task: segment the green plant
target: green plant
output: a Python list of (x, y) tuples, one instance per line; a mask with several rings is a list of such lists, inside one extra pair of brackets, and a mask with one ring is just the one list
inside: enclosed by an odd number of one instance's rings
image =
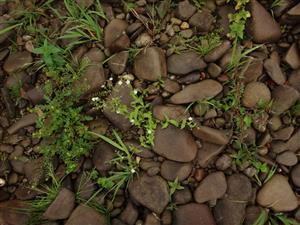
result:
[(214, 49), (220, 45), (222, 41), (220, 36), (219, 33), (220, 32), (215, 31), (210, 33), (209, 33), (206, 35), (201, 36), (197, 37), (196, 38), (194, 41), (195, 42), (195, 46), (192, 46), (191, 44), (190, 48), (194, 49), (202, 56), (204, 56), (211, 52)]
[(183, 185), (182, 187), (179, 181), (178, 182), (178, 177), (175, 177), (177, 178), (173, 181), (168, 181), (169, 189), (169, 204), (167, 208), (172, 211), (176, 209), (176, 203), (173, 202), (172, 199), (173, 194), (178, 190), (182, 190), (184, 189)]
[(203, 6), (205, 6), (206, 0), (192, 0), (193, 3), (196, 8), (200, 10), (201, 8), (202, 10)]
[(269, 211), (265, 209), (261, 209), (261, 211), (258, 218), (256, 220), (252, 225), (300, 225), (300, 223), (293, 219), (287, 217), (285, 214), (281, 213), (277, 213), (269, 212)]
[(113, 200), (120, 188), (127, 186), (128, 182), (138, 173), (138, 162), (134, 159), (133, 155), (136, 151), (136, 149), (130, 146), (127, 146), (122, 140), (118, 133), (113, 129), (114, 140), (103, 135), (92, 132), (88, 132), (91, 134), (102, 139), (104, 141), (116, 148), (116, 156), (109, 162), (114, 166), (116, 170), (109, 172), (109, 177), (100, 177), (97, 181), (100, 186), (101, 190), (105, 189), (108, 193), (113, 192)]
[(281, 1), (283, 0), (273, 0), (271, 4), (271, 8), (272, 10), (277, 7), (281, 6), (283, 2)]

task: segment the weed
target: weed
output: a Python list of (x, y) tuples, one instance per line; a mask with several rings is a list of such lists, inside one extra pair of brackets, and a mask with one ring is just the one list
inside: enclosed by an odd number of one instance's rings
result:
[(198, 10), (202, 9), (206, 2), (206, 0), (192, 0), (192, 1), (194, 5)]
[(292, 107), (290, 111), (292, 115), (299, 116), (300, 114), (300, 101), (297, 101), (295, 105), (293, 106)]
[(283, 2), (281, 1), (283, 0), (273, 0), (271, 4), (271, 8), (272, 10), (277, 7), (281, 6)]
[(269, 212), (269, 211), (265, 209), (261, 209), (260, 215), (252, 225), (291, 225), (300, 225), (300, 223), (296, 221), (293, 219), (289, 218), (285, 215), (282, 213), (277, 213)]
[(172, 211), (176, 209), (176, 203), (173, 202), (172, 199), (173, 194), (178, 190), (182, 190), (184, 189), (183, 185), (182, 187), (179, 181), (178, 182), (178, 177), (175, 177), (177, 178), (173, 181), (168, 181), (169, 189), (169, 202), (170, 202), (168, 206), (168, 209)]
[(92, 132), (88, 132), (100, 138), (104, 141), (116, 148), (116, 157), (109, 162), (116, 167), (117, 171), (110, 171), (108, 177), (100, 177), (97, 181), (101, 188), (113, 193), (113, 200), (119, 190), (119, 189), (127, 185), (130, 180), (137, 174), (138, 170), (138, 163), (134, 159), (133, 154), (135, 153), (135, 149), (129, 146), (125, 145), (118, 133), (113, 129), (114, 140), (103, 135)]
[(143, 49), (138, 47), (135, 45), (131, 45), (131, 47), (127, 50), (128, 52), (128, 61), (129, 65), (132, 65), (134, 61), (134, 60), (136, 57)]

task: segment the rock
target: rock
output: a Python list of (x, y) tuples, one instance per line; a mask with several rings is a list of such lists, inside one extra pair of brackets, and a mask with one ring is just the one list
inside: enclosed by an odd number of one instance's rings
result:
[(77, 194), (77, 198), (88, 201), (96, 191), (96, 187), (95, 183), (91, 180), (90, 174), (83, 172), (77, 178), (75, 184), (75, 189)]
[(155, 216), (152, 214), (148, 214), (146, 217), (144, 225), (161, 225), (160, 219), (156, 216)]
[(131, 202), (128, 202), (127, 206), (126, 204), (126, 207), (122, 212), (120, 216), (120, 219), (125, 223), (129, 225), (134, 225), (138, 217), (138, 211)]
[(105, 59), (105, 55), (101, 49), (97, 48), (91, 48), (89, 51), (84, 54), (83, 58), (89, 60), (89, 61), (91, 64), (96, 63), (103, 63), (101, 62)]
[(222, 68), (216, 64), (214, 63), (210, 63), (208, 66), (207, 70), (209, 74), (212, 78), (216, 78), (217, 77), (221, 74), (222, 70)]
[(135, 41), (135, 45), (139, 48), (141, 47), (145, 47), (151, 44), (152, 42), (152, 38), (147, 32), (143, 32), (145, 33), (140, 34)]
[(157, 119), (163, 121), (167, 119), (181, 121), (184, 119), (186, 119), (189, 117), (189, 113), (186, 111), (185, 107), (181, 106), (173, 105), (155, 105), (153, 108), (153, 116)]
[(19, 52), (11, 53), (5, 61), (3, 67), (3, 68), (6, 72), (10, 74), (24, 69), (26, 68), (32, 63), (33, 59), (30, 52), (24, 51)]
[(250, 62), (248, 63), (250, 64), (246, 64), (247, 67), (244, 73), (244, 78), (243, 80), (246, 84), (254, 81), (258, 81), (256, 80), (262, 75), (263, 71), (263, 61), (262, 59), (252, 58), (254, 57), (249, 57)]
[(212, 30), (213, 28), (213, 24), (215, 20), (213, 16), (210, 12), (209, 10), (204, 9), (201, 11), (199, 11), (192, 16), (189, 20), (189, 24), (194, 27), (200, 32), (208, 32)]
[(272, 137), (273, 139), (271, 140), (281, 140), (285, 141), (289, 139), (290, 139), (290, 138), (294, 131), (294, 127), (292, 126), (288, 126), (290, 127), (286, 127), (281, 129), (277, 131), (272, 133)]
[(179, 2), (176, 9), (175, 13), (176, 17), (177, 17), (182, 20), (188, 20), (196, 11), (196, 7), (193, 6), (188, 0), (184, 0), (184, 1)]
[(93, 156), (93, 163), (96, 168), (102, 176), (108, 175), (107, 174), (107, 173), (111, 168), (112, 166), (110, 162), (114, 157), (115, 155), (114, 147), (113, 149), (112, 145), (105, 143), (101, 143), (97, 145), (96, 144), (95, 150)]
[(168, 79), (167, 78), (164, 82), (164, 90), (170, 93), (175, 93), (181, 90), (181, 88), (179, 84), (175, 81)]
[(232, 161), (232, 159), (229, 155), (225, 154), (224, 154), (217, 159), (215, 164), (217, 169), (220, 170), (224, 171), (224, 170), (228, 169), (231, 165)]
[(108, 62), (109, 70), (110, 68), (111, 72), (117, 75), (118, 75), (122, 74), (125, 70), (126, 68), (126, 64), (128, 60), (129, 54), (127, 51), (123, 51), (118, 53), (117, 53), (111, 57), (109, 61)]
[(185, 187), (185, 188), (181, 190), (177, 190), (174, 194), (173, 199), (175, 204), (178, 205), (186, 204), (192, 201), (192, 194), (188, 187)]
[(50, 220), (56, 220), (65, 219), (69, 217), (71, 213), (75, 206), (75, 194), (71, 191), (65, 188), (62, 188), (55, 199), (46, 210), (43, 215), (44, 218)]
[(180, 75), (185, 75), (189, 73), (197, 70), (201, 71), (207, 66), (200, 55), (196, 54), (198, 53), (194, 51), (189, 51), (179, 54), (173, 54), (167, 58), (167, 66), (168, 72), (173, 74)]
[(212, 128), (211, 127), (203, 126), (198, 126), (194, 128), (193, 129), (193, 135), (203, 140), (211, 143), (221, 145), (225, 145), (229, 143), (230, 137), (226, 131)]
[(264, 67), (267, 73), (272, 79), (275, 83), (279, 85), (283, 85), (284, 84), (286, 80), (286, 76), (282, 71), (280, 67), (280, 58), (277, 52), (275, 51), (271, 53), (270, 58), (265, 60), (264, 63)]
[(262, 188), (259, 191), (257, 195), (257, 203), (264, 207), (269, 207), (273, 209), (274, 211), (279, 212), (286, 212), (291, 211), (297, 208), (298, 204), (298, 201), (290, 185), (289, 185), (287, 177), (283, 176), (284, 175), (275, 174), (268, 182), (264, 184)]
[(0, 88), (1, 97), (10, 118), (14, 118), (16, 113), (16, 109), (15, 105), (12, 100), (10, 96), (9, 91), (7, 88), (3, 87), (4, 88)]
[(166, 64), (165, 55), (162, 49), (157, 47), (149, 47), (139, 52), (139, 54), (135, 57), (134, 64), (134, 74), (140, 79), (144, 80), (155, 81), (161, 78), (162, 77), (166, 77), (167, 75), (167, 69)]
[[(246, 209), (246, 214), (244, 222), (245, 225), (251, 225), (255, 224), (261, 214), (263, 209), (259, 208), (261, 207), (253, 206), (248, 206)], [(268, 221), (264, 221), (265, 224)]]
[(114, 42), (112, 42), (109, 48), (110, 49), (110, 53), (115, 53), (126, 50), (130, 47), (130, 41), (129, 37), (125, 34), (122, 34), (121, 36), (117, 38)]
[(40, 158), (34, 159), (27, 161), (24, 165), (24, 171), (25, 175), (29, 182), (30, 183), (34, 185), (40, 184), (40, 183), (43, 179), (45, 174), (43, 173), (45, 172), (43, 166), (44, 164), (44, 160), (41, 156)]
[(174, 214), (174, 217), (173, 224), (176, 225), (216, 225), (212, 214), (207, 205), (194, 203), (183, 205), (178, 207)]
[(294, 8), (288, 9), (290, 10), (286, 13), (289, 21), (292, 21), (292, 23), (296, 23), (300, 21), (300, 5), (298, 2), (298, 4), (293, 7)]
[(170, 181), (174, 181), (177, 177), (178, 181), (182, 181), (186, 179), (190, 174), (192, 170), (192, 164), (190, 163), (180, 163), (172, 161), (166, 160), (162, 163), (161, 168), (161, 176), (167, 180)]
[(7, 129), (7, 131), (9, 134), (13, 134), (15, 133), (22, 128), (35, 124), (37, 117), (36, 113), (30, 113), (24, 116), (19, 120), (12, 125)]
[(286, 143), (286, 149), (291, 150), (289, 151), (297, 152), (300, 148), (300, 144), (299, 139), (300, 141), (300, 130), (299, 130), (297, 131), (293, 134), (293, 135)]
[(227, 194), (229, 199), (233, 201), (241, 202), (245, 202), (249, 201), (252, 195), (252, 187), (249, 178), (244, 175), (240, 174), (234, 174), (230, 176), (229, 177), (227, 181)]
[(300, 94), (300, 69), (297, 70), (293, 71), (289, 77), (288, 81), (289, 85), (296, 89)]
[(18, 72), (14, 72), (14, 73), (9, 75), (4, 85), (6, 87), (9, 89), (17, 88), (21, 88), (24, 83), (30, 79), (30, 76), (24, 71), (20, 71)]
[(94, 0), (76, 0), (76, 3), (82, 8), (88, 8), (92, 5), (94, 4)]
[(84, 224), (95, 225), (108, 225), (108, 223), (106, 218), (104, 215), (100, 214), (95, 210), (94, 209), (82, 204), (78, 206), (77, 207), (73, 212), (65, 224), (66, 225), (80, 225)]
[(167, 184), (165, 180), (158, 176), (153, 176), (151, 177), (145, 174), (143, 174), (136, 177), (129, 183), (128, 189), (131, 197), (134, 201), (135, 201), (139, 203), (147, 208), (152, 211), (158, 214), (161, 214), (167, 205), (169, 201), (169, 189)]
[(41, 103), (44, 99), (44, 94), (42, 88), (38, 86), (35, 87), (27, 91), (25, 94), (26, 99), (28, 99), (31, 103), (35, 105)]
[(13, 152), (14, 151), (14, 147), (12, 145), (4, 144), (0, 144), (0, 152), (8, 153), (9, 154)]
[(127, 22), (124, 20), (116, 19), (112, 19), (109, 24), (105, 27), (104, 32), (104, 46), (107, 48), (109, 48), (112, 44), (114, 42), (123, 34), (124, 34), (128, 26)]
[(163, 129), (160, 127), (157, 128), (155, 132), (155, 138), (154, 142), (153, 151), (158, 154), (171, 160), (181, 162), (188, 162), (192, 161), (195, 157), (197, 152), (197, 146), (195, 141), (192, 135), (189, 131), (182, 129), (177, 128), (173, 126), (168, 126), (167, 128)]
[(222, 27), (221, 28), (221, 31), (224, 36), (228, 33), (229, 33), (229, 26), (230, 24), (228, 16), (230, 14), (234, 14), (235, 12), (234, 8), (230, 5), (227, 4), (223, 5), (222, 5), (218, 7), (217, 8), (218, 21), (217, 19), (218, 26)]
[(250, 3), (250, 14), (251, 12), (250, 25), (246, 27), (248, 28), (248, 32), (252, 35), (254, 42), (259, 43), (271, 42), (275, 42), (279, 40), (281, 36), (281, 32), (280, 27), (279, 25), (266, 9), (257, 1), (255, 0), (251, 0)]
[(293, 166), (297, 164), (298, 160), (297, 156), (294, 152), (288, 151), (286, 151), (280, 154), (276, 157), (276, 161), (280, 164), (287, 166)]
[(194, 195), (195, 201), (199, 203), (203, 203), (209, 201), (216, 200), (222, 197), (225, 193), (227, 189), (227, 185), (225, 176), (223, 172), (215, 172), (208, 175), (208, 176), (203, 179), (196, 189), (195, 188)]
[(298, 165), (294, 166), (292, 170), (290, 175), (294, 185), (298, 187), (300, 187), (300, 164), (296, 164)]
[(293, 87), (286, 85), (281, 85), (276, 87), (275, 87), (273, 91), (272, 92), (272, 97), (273, 101), (271, 109), (274, 115), (279, 115), (287, 110), (294, 105), (299, 97), (299, 93)]
[(218, 145), (207, 142), (203, 141), (205, 142), (200, 143), (202, 144), (202, 146), (199, 150), (196, 158), (200, 166), (203, 168), (207, 167), (215, 158), (219, 153), (221, 153), (225, 146), (226, 145)]
[(298, 52), (299, 50), (296, 43), (293, 43), (289, 49), (288, 50), (283, 59), (292, 69), (296, 69), (300, 67), (300, 57)]
[(183, 104), (190, 103), (195, 101), (199, 101), (213, 98), (214, 97), (220, 93), (223, 89), (222, 85), (218, 82), (214, 80), (208, 79), (207, 80), (201, 81), (197, 83), (188, 85), (184, 89), (173, 95), (170, 99), (171, 102), (175, 104)]
[(251, 82), (245, 87), (244, 94), (242, 98), (242, 102), (245, 107), (251, 108), (255, 108), (263, 106), (269, 103), (271, 99), (271, 93), (269, 89), (264, 83), (258, 82)]
[(27, 210), (25, 209), (29, 210), (29, 206), (26, 202), (17, 200), (9, 200), (11, 201), (1, 202), (0, 205), (0, 224), (7, 225), (27, 225), (29, 221), (29, 215), (25, 213), (18, 209)]
[[(119, 98), (121, 104), (126, 105), (129, 110), (131, 106), (131, 102), (133, 101), (132, 95), (131, 97), (132, 88), (131, 86), (124, 84), (120, 85), (116, 84), (113, 89), (111, 95), (107, 98), (106, 102), (110, 102), (112, 98)], [(103, 113), (106, 117), (111, 122), (117, 127), (122, 130), (125, 131), (129, 130), (131, 126), (131, 124), (129, 120), (126, 116), (113, 111), (113, 109), (108, 103), (108, 106), (104, 108)]]
[(214, 62), (221, 58), (231, 47), (231, 42), (227, 40), (224, 40), (220, 45), (215, 48), (210, 52), (206, 55), (204, 56), (204, 60), (207, 62)]
[(245, 212), (246, 204), (248, 203), (243, 202), (233, 201), (226, 198), (218, 200), (216, 205), (214, 208), (214, 217), (218, 225), (239, 225), (243, 224), (243, 221), (245, 216)]

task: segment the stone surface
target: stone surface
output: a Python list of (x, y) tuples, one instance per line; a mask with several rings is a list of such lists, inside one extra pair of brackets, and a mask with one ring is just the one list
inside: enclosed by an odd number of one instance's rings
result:
[(134, 73), (137, 77), (138, 78), (144, 80), (154, 81), (167, 76), (167, 68), (166, 64), (165, 55), (162, 49), (157, 47), (148, 47), (150, 48), (146, 48), (139, 53), (135, 58), (134, 63)]
[(96, 144), (92, 160), (93, 158), (93, 163), (96, 168), (102, 176), (108, 175), (107, 174), (107, 172), (111, 169), (112, 165), (111, 165), (110, 161), (114, 158), (115, 154), (114, 148), (110, 144), (106, 143), (101, 143), (97, 145)]
[(208, 166), (216, 157), (218, 154), (222, 152), (225, 146), (226, 145), (219, 145), (213, 144), (205, 141), (201, 143), (202, 145), (202, 146), (199, 150), (196, 158), (200, 166), (204, 168)]
[(5, 61), (3, 67), (3, 68), (8, 74), (13, 73), (24, 69), (30, 65), (32, 63), (33, 59), (30, 52), (24, 51), (19, 52), (11, 53)]
[(215, 144), (221, 145), (225, 145), (229, 142), (230, 138), (230, 136), (228, 132), (224, 130), (215, 129), (207, 126), (198, 126), (194, 128), (193, 129), (193, 135), (205, 141)]
[(263, 71), (263, 60), (261, 59), (259, 59), (251, 57), (249, 58), (250, 62), (247, 66), (247, 67), (244, 73), (244, 81), (245, 83), (249, 83), (255, 81), (262, 75)]
[(289, 151), (297, 152), (300, 148), (300, 130), (299, 130), (295, 132), (292, 136), (286, 143), (286, 149), (291, 150)]
[(122, 212), (120, 216), (120, 219), (125, 223), (129, 225), (134, 225), (138, 217), (138, 211), (134, 205), (130, 202), (128, 202), (125, 209)]
[(66, 188), (62, 188), (55, 199), (46, 210), (43, 215), (44, 218), (50, 220), (56, 220), (65, 219), (69, 217), (72, 211), (75, 206), (75, 194), (71, 191)]
[(199, 11), (192, 16), (189, 20), (189, 24), (192, 26), (196, 27), (196, 29), (200, 32), (208, 32), (212, 30), (213, 26), (213, 24), (215, 20), (213, 16), (210, 12), (209, 10), (204, 9), (200, 11)]
[(191, 72), (196, 71), (201, 71), (207, 66), (200, 55), (196, 54), (198, 53), (194, 51), (189, 51), (179, 54), (173, 54), (167, 58), (167, 66), (168, 72), (173, 74), (180, 75), (185, 75)]
[(175, 104), (184, 104), (196, 101), (199, 101), (212, 98), (219, 94), (223, 89), (222, 85), (220, 83), (216, 81), (211, 79), (206, 79), (208, 80), (201, 81), (197, 83), (188, 85), (184, 89), (173, 95), (170, 99), (171, 102)]
[(296, 43), (293, 43), (286, 53), (283, 59), (292, 69), (298, 69), (300, 66), (300, 61), (299, 50)]
[(201, 181), (197, 188), (195, 189), (194, 194), (195, 201), (199, 203), (203, 203), (209, 201), (216, 200), (222, 197), (225, 193), (227, 189), (227, 185), (225, 176), (223, 172), (213, 172), (215, 173), (211, 173)]
[(272, 97), (273, 101), (271, 109), (272, 111), (275, 115), (279, 115), (287, 110), (294, 105), (299, 97), (299, 94), (297, 90), (296, 91), (293, 87), (286, 85), (281, 85), (274, 88), (274, 90), (272, 92)]
[(229, 176), (227, 180), (227, 194), (229, 199), (233, 201), (241, 202), (245, 202), (249, 201), (252, 195), (252, 187), (249, 178), (242, 174), (234, 174), (230, 176)]
[(27, 225), (29, 220), (29, 215), (17, 209), (23, 209), (25, 210), (29, 208), (29, 205), (25, 203), (27, 202), (16, 200), (9, 200), (11, 201), (1, 202), (0, 205), (0, 224), (7, 225)]
[(289, 185), (287, 177), (280, 175), (276, 174), (266, 183), (263, 186), (259, 191), (257, 195), (257, 199), (256, 199), (259, 204), (264, 207), (269, 207), (273, 209), (274, 211), (278, 212), (282, 212), (291, 211), (297, 208), (298, 204), (298, 201), (290, 185)]
[(294, 152), (288, 151), (286, 151), (282, 153), (278, 155), (277, 154), (276, 160), (278, 163), (286, 166), (293, 166), (297, 164), (298, 160), (297, 156)]
[(127, 51), (123, 51), (118, 53), (117, 53), (114, 55), (112, 57), (108, 62), (109, 70), (110, 68), (111, 72), (117, 75), (118, 75), (122, 74), (125, 70), (126, 68), (126, 64), (128, 60), (129, 53)]
[(179, 2), (176, 9), (175, 14), (179, 19), (184, 20), (188, 20), (196, 11), (196, 7), (189, 2), (188, 0), (184, 0), (184, 1)]
[(104, 32), (104, 44), (106, 48), (110, 47), (112, 43), (118, 39), (125, 31), (128, 26), (127, 22), (124, 20), (116, 19), (114, 19), (105, 27)]
[(161, 165), (161, 176), (167, 180), (170, 181), (174, 181), (177, 177), (178, 181), (182, 181), (186, 179), (190, 174), (192, 170), (192, 164), (190, 163), (181, 163), (168, 160), (165, 160)]
[(294, 70), (289, 77), (288, 81), (289, 85), (290, 85), (294, 88), (300, 93), (300, 69), (296, 70)]
[(291, 178), (293, 182), (294, 185), (298, 187), (300, 187), (300, 164), (298, 164), (292, 168), (291, 174)]
[(245, 107), (251, 108), (255, 108), (260, 106), (265, 105), (269, 103), (271, 99), (271, 93), (269, 89), (264, 83), (258, 82), (251, 82), (245, 87), (244, 94), (242, 98), (242, 102)]
[(259, 2), (255, 0), (251, 0), (250, 3), (250, 14), (251, 12), (250, 24), (246, 27), (248, 28), (248, 32), (252, 35), (254, 42), (259, 43), (271, 42), (275, 42), (279, 40), (281, 36), (281, 32), (279, 24), (277, 23), (271, 15)]
[(270, 58), (266, 59), (264, 62), (264, 67), (267, 73), (275, 83), (279, 85), (283, 85), (284, 84), (286, 80), (286, 76), (282, 71), (280, 65), (280, 58), (278, 52), (275, 51), (271, 53)]
[(160, 120), (163, 121), (167, 119), (180, 121), (189, 117), (189, 113), (187, 112), (185, 107), (176, 105), (157, 105), (153, 107), (153, 115), (155, 118)]
[(197, 146), (194, 139), (192, 135), (189, 131), (171, 126), (166, 127), (168, 128), (163, 129), (160, 127), (157, 128), (155, 132), (155, 138), (154, 142), (153, 151), (158, 154), (171, 160), (181, 162), (188, 162), (192, 161), (195, 157), (197, 152)]
[(140, 175), (134, 178), (134, 180), (129, 183), (128, 190), (132, 199), (137, 202), (144, 206), (150, 210), (158, 214), (161, 214), (167, 205), (169, 201), (169, 190), (168, 185), (165, 180), (158, 176), (153, 176), (151, 177), (145, 174), (140, 174)]
[(209, 208), (205, 205), (203, 204), (191, 203), (189, 204), (183, 205), (178, 207), (174, 214), (174, 216), (173, 225), (216, 225), (215, 221)]
[(84, 224), (93, 225), (107, 225), (109, 224), (105, 216), (99, 213), (95, 210), (94, 209), (84, 205), (80, 205), (76, 207), (76, 208), (72, 213), (71, 215), (65, 224), (66, 225), (80, 225)]
[(210, 52), (206, 55), (204, 56), (204, 60), (207, 62), (214, 62), (221, 58), (231, 47), (231, 42), (227, 40), (224, 40), (220, 45), (215, 48)]
[(7, 131), (9, 134), (13, 134), (15, 133), (22, 128), (32, 125), (36, 123), (37, 117), (36, 113), (30, 113), (28, 114), (27, 114), (20, 119), (8, 128)]

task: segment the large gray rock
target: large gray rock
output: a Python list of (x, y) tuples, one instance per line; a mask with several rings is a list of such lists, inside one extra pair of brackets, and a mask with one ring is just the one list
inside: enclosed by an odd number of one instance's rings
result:
[(173, 95), (170, 99), (171, 102), (175, 104), (182, 104), (191, 103), (191, 102), (204, 100), (212, 98), (219, 94), (223, 89), (223, 87), (220, 83), (216, 81), (211, 79), (206, 79), (208, 80), (201, 81), (197, 83), (188, 85), (184, 89)]
[(157, 128), (155, 132), (155, 138), (154, 142), (153, 151), (158, 154), (171, 160), (181, 162), (188, 162), (192, 161), (195, 157), (197, 152), (197, 146), (195, 141), (192, 135), (189, 131), (177, 128), (173, 126), (168, 126), (167, 128), (163, 129), (160, 127)]
[(129, 184), (128, 188), (131, 198), (135, 201), (139, 203), (147, 208), (152, 211), (158, 214), (161, 214), (167, 205), (169, 201), (169, 190), (168, 185), (164, 179), (163, 179), (159, 176), (153, 176), (151, 177), (146, 174), (141, 174), (132, 180)]

